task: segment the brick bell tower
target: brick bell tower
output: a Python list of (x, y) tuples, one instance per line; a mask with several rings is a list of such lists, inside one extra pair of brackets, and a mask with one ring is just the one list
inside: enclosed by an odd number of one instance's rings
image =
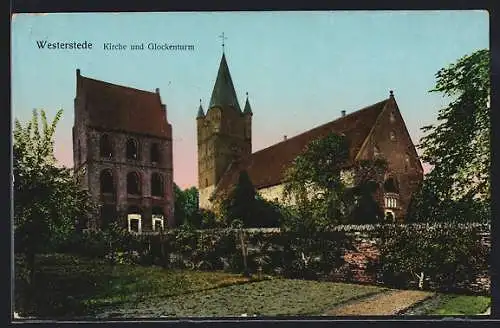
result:
[(242, 112), (238, 101), (223, 48), (223, 52), (211, 97), (206, 114), (203, 109), (201, 99), (197, 115), (198, 174), (199, 202), (200, 208), (211, 209), (213, 205), (210, 201), (210, 197), (219, 181), (233, 161), (251, 154), (251, 137), (252, 112), (247, 93), (246, 103)]

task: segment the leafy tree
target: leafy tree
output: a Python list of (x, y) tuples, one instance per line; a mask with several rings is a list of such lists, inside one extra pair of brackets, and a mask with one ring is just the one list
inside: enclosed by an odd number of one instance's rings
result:
[(342, 198), (345, 188), (341, 178), (341, 172), (348, 158), (349, 145), (345, 137), (331, 133), (325, 137), (312, 141), (307, 147), (305, 151), (295, 159), (293, 164), (286, 174), (286, 180), (284, 192), (285, 198), (294, 204), (298, 215), (303, 219), (304, 224), (311, 226), (325, 226), (340, 223), (345, 210)]
[[(484, 214), (485, 208), (489, 208), (490, 194), (490, 113), (489, 99), (490, 95), (489, 64), (489, 50), (480, 50), (461, 58), (457, 62), (439, 70), (436, 75), (436, 87), (429, 92), (438, 92), (451, 99), (450, 103), (439, 111), (436, 124), (423, 127), (422, 131), (427, 133), (420, 141), (419, 147), (422, 151), (422, 160), (434, 168), (426, 175), (420, 198), (414, 206), (419, 210), (413, 210), (413, 220), (469, 220), (462, 214), (472, 215), (477, 208)], [(463, 209), (457, 213), (458, 206)], [(433, 210), (428, 210), (431, 205)]]
[(254, 219), (256, 212), (255, 210), (257, 202), (256, 201), (257, 193), (246, 171), (241, 171), (238, 182), (227, 198), (222, 201), (222, 211), (227, 224), (236, 219), (241, 220), (241, 221), (245, 227), (251, 226), (253, 224), (252, 220)]
[(197, 188), (196, 187), (193, 187), (186, 189), (183, 191), (184, 195), (184, 199), (185, 201), (184, 206), (186, 217), (188, 221), (192, 219), (195, 214), (199, 211), (199, 193)]
[(174, 184), (173, 190), (174, 192), (174, 216), (176, 224), (179, 226), (185, 223), (186, 221), (186, 215), (185, 204), (186, 202), (184, 193), (175, 182)]
[(357, 161), (348, 168), (349, 145), (345, 137), (331, 133), (325, 137), (311, 142), (303, 153), (297, 157), (286, 175), (285, 196), (293, 205), (295, 214), (286, 216), (288, 221), (285, 226), (308, 230), (326, 227), (333, 224), (349, 223), (375, 223), (382, 219), (383, 213), (373, 196), (387, 168), (387, 162), (382, 159)]
[(32, 119), (25, 127), (17, 119), (15, 120), (13, 153), (14, 153), (13, 169), (14, 173), (14, 215), (15, 251), (25, 255), (30, 275), (29, 280), (33, 284), (35, 269), (35, 260), (36, 254), (46, 251), (68, 238), (74, 229), (76, 220), (87, 217), (93, 208), (89, 195), (80, 189), (71, 169), (57, 167), (54, 155), (54, 137), (56, 126), (62, 115), (62, 110), (58, 111), (52, 123), (48, 122), (44, 111), (40, 111), (42, 132), (39, 128), (39, 112), (34, 109)]
[(199, 192), (196, 187), (192, 187), (184, 190), (184, 191), (179, 188), (176, 184), (174, 184), (175, 206), (175, 217), (177, 226), (184, 225), (188, 225), (192, 227), (197, 229), (202, 227), (202, 223), (206, 215), (203, 210), (199, 209)]

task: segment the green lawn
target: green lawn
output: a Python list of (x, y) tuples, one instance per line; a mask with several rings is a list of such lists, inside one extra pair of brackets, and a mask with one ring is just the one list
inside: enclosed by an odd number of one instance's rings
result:
[(239, 275), (221, 272), (206, 272), (171, 270), (155, 267), (145, 267), (133, 265), (111, 265), (99, 260), (79, 258), (72, 255), (39, 255), (35, 290), (31, 307), (25, 306), (22, 299), (26, 299), (26, 289), (22, 282), (18, 280), (15, 285), (16, 309), (22, 316), (51, 317), (128, 317), (191, 316), (239, 316), (245, 313), (271, 316), (280, 315), (319, 315), (339, 303), (361, 296), (386, 290), (379, 287), (297, 280), (279, 279), (252, 281)]
[[(38, 267), (34, 292), (32, 297), (34, 306), (23, 308), (23, 301), (26, 297), (26, 288), (22, 282), (16, 279), (15, 289), (16, 303), (16, 311), (24, 315), (49, 316), (71, 316), (94, 315), (115, 307), (124, 308), (133, 308), (145, 299), (154, 300), (201, 290), (247, 282), (249, 280), (239, 275), (221, 272), (206, 272), (167, 270), (157, 267), (145, 267), (133, 265), (117, 265), (113, 266), (101, 260), (88, 259), (67, 255), (59, 254), (55, 255), (39, 255), (37, 259)], [(16, 273), (21, 268), (17, 264)]]
[(490, 305), (491, 301), (490, 297), (480, 296), (449, 295), (444, 295), (441, 302), (435, 308), (428, 312), (429, 315), (475, 315), (483, 313), (487, 310)]

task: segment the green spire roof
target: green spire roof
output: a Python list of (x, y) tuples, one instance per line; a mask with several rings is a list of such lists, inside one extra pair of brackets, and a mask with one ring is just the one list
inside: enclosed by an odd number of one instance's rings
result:
[(200, 103), (197, 115), (197, 118), (203, 118), (205, 115), (202, 107), (201, 100), (200, 98)]
[(246, 96), (246, 102), (244, 108), (243, 113), (247, 113), (252, 114), (252, 112), (248, 97), (248, 91), (246, 94), (247, 98)]
[(216, 106), (220, 106), (223, 108), (231, 106), (241, 112), (241, 108), (240, 107), (237, 99), (235, 89), (231, 77), (226, 59), (223, 53), (221, 60), (216, 80), (214, 86), (210, 102), (209, 108)]

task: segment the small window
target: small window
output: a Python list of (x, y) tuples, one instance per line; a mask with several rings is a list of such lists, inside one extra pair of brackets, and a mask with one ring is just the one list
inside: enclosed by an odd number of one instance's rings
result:
[(406, 173), (411, 166), (410, 162), (410, 158), (408, 154), (406, 154), (405, 157), (405, 162), (404, 164), (405, 170)]
[(390, 115), (390, 122), (393, 123), (394, 123), (396, 119), (395, 116), (394, 112), (391, 112)]
[(126, 149), (126, 158), (132, 160), (139, 160), (139, 153), (138, 144), (136, 140), (132, 138), (131, 138), (127, 140)]
[(150, 153), (151, 158), (151, 162), (154, 163), (160, 163), (160, 151), (159, 146), (157, 143), (153, 143), (151, 146), (151, 155)]
[(208, 187), (208, 180), (206, 177), (205, 182), (205, 187)]
[(396, 139), (395, 133), (392, 131), (389, 133), (389, 136), (391, 141), (395, 141)]
[(377, 158), (381, 156), (381, 154), (380, 149), (376, 146), (374, 146), (373, 150), (373, 154), (374, 158)]
[(104, 158), (108, 158), (109, 159), (113, 157), (113, 151), (111, 142), (110, 138), (107, 134), (103, 134), (100, 139), (100, 156)]
[(394, 223), (395, 221), (395, 216), (393, 211), (391, 211), (389, 210), (385, 212), (385, 221), (389, 223)]

